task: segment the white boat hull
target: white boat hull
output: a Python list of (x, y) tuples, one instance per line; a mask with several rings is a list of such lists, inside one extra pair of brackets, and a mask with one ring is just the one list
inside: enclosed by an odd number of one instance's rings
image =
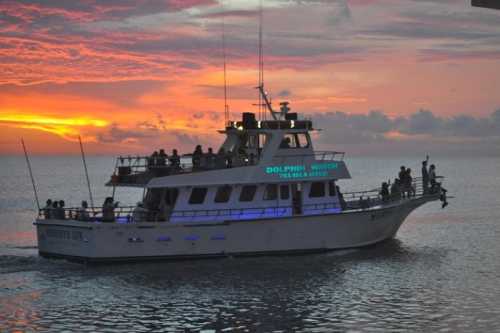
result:
[(262, 220), (240, 221), (198, 225), (188, 224), (179, 225), (166, 222), (148, 222), (121, 224), (115, 223), (97, 223), (68, 220), (36, 220), (39, 254), (48, 257), (62, 257), (89, 262), (100, 261), (136, 260), (210, 256), (247, 255), (322, 251), (367, 246), (394, 237), (404, 220), (414, 209), (427, 202), (436, 199), (421, 197), (388, 206), (328, 215), (302, 216)]

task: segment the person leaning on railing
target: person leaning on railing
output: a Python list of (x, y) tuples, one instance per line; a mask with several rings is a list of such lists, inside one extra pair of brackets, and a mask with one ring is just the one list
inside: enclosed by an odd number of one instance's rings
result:
[(76, 215), (76, 220), (83, 221), (89, 221), (90, 219), (89, 212), (88, 214), (87, 208), (88, 210), (88, 205), (87, 201), (83, 200), (81, 203), (81, 207), (77, 210)]

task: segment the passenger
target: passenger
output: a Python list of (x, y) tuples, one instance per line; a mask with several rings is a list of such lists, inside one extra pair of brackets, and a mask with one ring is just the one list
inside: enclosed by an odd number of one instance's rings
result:
[(56, 200), (55, 199), (52, 203), (52, 208), (49, 213), (51, 214), (49, 215), (51, 219), (58, 219), (58, 209), (59, 209), (58, 205), (58, 201)]
[(156, 165), (162, 167), (166, 166), (166, 162), (168, 158), (167, 154), (165, 153), (164, 149), (160, 149), (159, 153), (157, 157), (157, 161)]
[(197, 145), (192, 155), (192, 160), (193, 170), (197, 170), (200, 169), (201, 165), (201, 159), (203, 155), (202, 147), (201, 145)]
[(283, 139), (280, 145), (281, 150), (282, 149), (286, 149), (290, 148), (290, 145), (291, 141), (289, 137), (287, 137)]
[(340, 190), (339, 186), (337, 184), (336, 187), (336, 192), (338, 196), (340, 205), (342, 210), (346, 210), (347, 208), (347, 204), (344, 198), (343, 194)]
[(216, 165), (217, 169), (219, 169), (226, 168), (227, 164), (226, 163), (226, 155), (225, 150), (222, 146), (219, 150), (219, 151), (216, 158)]
[(159, 204), (158, 208), (158, 212), (156, 217), (156, 221), (161, 222), (166, 221), (168, 213), (168, 206), (166, 203), (164, 199), (162, 199)]
[(118, 202), (114, 202), (112, 197), (107, 197), (104, 202), (102, 208), (102, 221), (105, 222), (114, 222), (115, 220), (114, 208), (118, 207)]
[(401, 195), (400, 180), (397, 178), (396, 178), (393, 183), (391, 187), (391, 199), (394, 200), (399, 200), (401, 199)]
[(251, 153), (249, 159), (249, 165), (255, 165), (256, 163), (255, 154), (253, 153)]
[(150, 157), (148, 159), (148, 169), (153, 168), (157, 165), (158, 152), (156, 151), (154, 151)]
[(51, 217), (52, 204), (52, 200), (50, 199), (49, 198), (46, 202), (46, 206), (42, 209), (43, 213), (44, 219), (50, 219)]
[(364, 209), (370, 208), (370, 197), (367, 197), (366, 200), (362, 197), (364, 196), (360, 196), (359, 199), (359, 208)]
[(216, 168), (217, 156), (213, 153), (213, 149), (211, 147), (207, 149), (209, 150), (208, 151), (205, 157), (206, 167), (209, 169), (214, 169)]
[(181, 169), (180, 164), (180, 157), (179, 157), (177, 149), (173, 149), (172, 152), (172, 154), (169, 159), (170, 165), (171, 166), (173, 170), (177, 171)]
[(445, 208), (448, 204), (446, 196), (447, 190), (441, 186), (441, 183), (438, 183), (437, 180), (436, 172), (436, 168), (434, 164), (433, 163), (430, 167), (429, 172), (429, 178), (431, 186), (431, 188), (430, 192), (433, 193), (440, 193), (440, 199), (442, 202), (442, 208)]
[(400, 183), (400, 188), (403, 199), (405, 196), (406, 189), (405, 187), (407, 182), (406, 181), (406, 177), (407, 175), (405, 166), (401, 166), (400, 169), (398, 176)]
[(381, 188), (379, 195), (380, 194), (382, 198), (382, 202), (386, 203), (387, 202), (389, 201), (390, 195), (389, 190), (389, 186), (387, 182), (383, 182)]
[(422, 162), (422, 179), (423, 191), (423, 195), (428, 194), (429, 190), (429, 175), (427, 167), (429, 156), (427, 156), (425, 161)]
[(142, 202), (137, 202), (136, 206), (133, 211), (132, 218), (133, 222), (140, 222), (145, 221), (147, 216), (148, 210), (144, 208), (144, 206)]
[(81, 202), (81, 206), (78, 210), (76, 215), (76, 219), (80, 221), (89, 221), (90, 219), (90, 217), (88, 211), (87, 212), (88, 204), (85, 200)]
[(228, 151), (225, 156), (225, 161), (227, 169), (228, 168), (232, 168), (233, 166), (233, 155), (231, 151)]
[(64, 206), (65, 208), (65, 202), (62, 200), (60, 200), (59, 203), (58, 211), (57, 212), (58, 218), (64, 220), (66, 218), (65, 215), (65, 211)]
[(406, 186), (408, 193), (408, 197), (415, 196), (416, 192), (415, 189), (413, 185), (413, 179), (411, 175), (411, 170), (409, 167), (406, 171)]

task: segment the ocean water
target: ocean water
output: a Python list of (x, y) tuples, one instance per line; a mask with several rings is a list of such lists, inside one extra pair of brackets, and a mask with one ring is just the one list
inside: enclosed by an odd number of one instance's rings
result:
[[(435, 160), (439, 173), (446, 176), (445, 186), (454, 197), (445, 210), (437, 203), (431, 203), (418, 209), (408, 217), (395, 239), (371, 247), (313, 255), (241, 258), (87, 266), (64, 261), (38, 258), (33, 223), (35, 213), (31, 185), (23, 157), (2, 156), (0, 160), (0, 332), (20, 331), (77, 332), (227, 332), (309, 332), (356, 331), (383, 332), (395, 331), (456, 332), (500, 332), (500, 158), (443, 158)], [(41, 199), (64, 199), (69, 207), (88, 197), (81, 159), (77, 157), (33, 157), (32, 162)], [(402, 164), (410, 166), (418, 176), (420, 159), (345, 158), (354, 179), (339, 183), (344, 190), (373, 188), (395, 175)], [(88, 162), (96, 203), (100, 204), (112, 190), (103, 186), (114, 166), (113, 157), (89, 157)], [(122, 204), (133, 204), (141, 197), (141, 191), (120, 190), (116, 192)]]

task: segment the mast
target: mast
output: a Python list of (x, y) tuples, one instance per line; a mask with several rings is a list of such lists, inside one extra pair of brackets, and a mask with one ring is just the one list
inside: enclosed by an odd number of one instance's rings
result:
[(229, 126), (229, 109), (228, 100), (227, 77), (227, 63), (226, 54), (225, 21), (225, 13), (224, 2), (221, 2), (223, 8), (222, 23), (222, 38), (223, 60), (223, 70), (224, 92), (224, 108), (225, 126)]

